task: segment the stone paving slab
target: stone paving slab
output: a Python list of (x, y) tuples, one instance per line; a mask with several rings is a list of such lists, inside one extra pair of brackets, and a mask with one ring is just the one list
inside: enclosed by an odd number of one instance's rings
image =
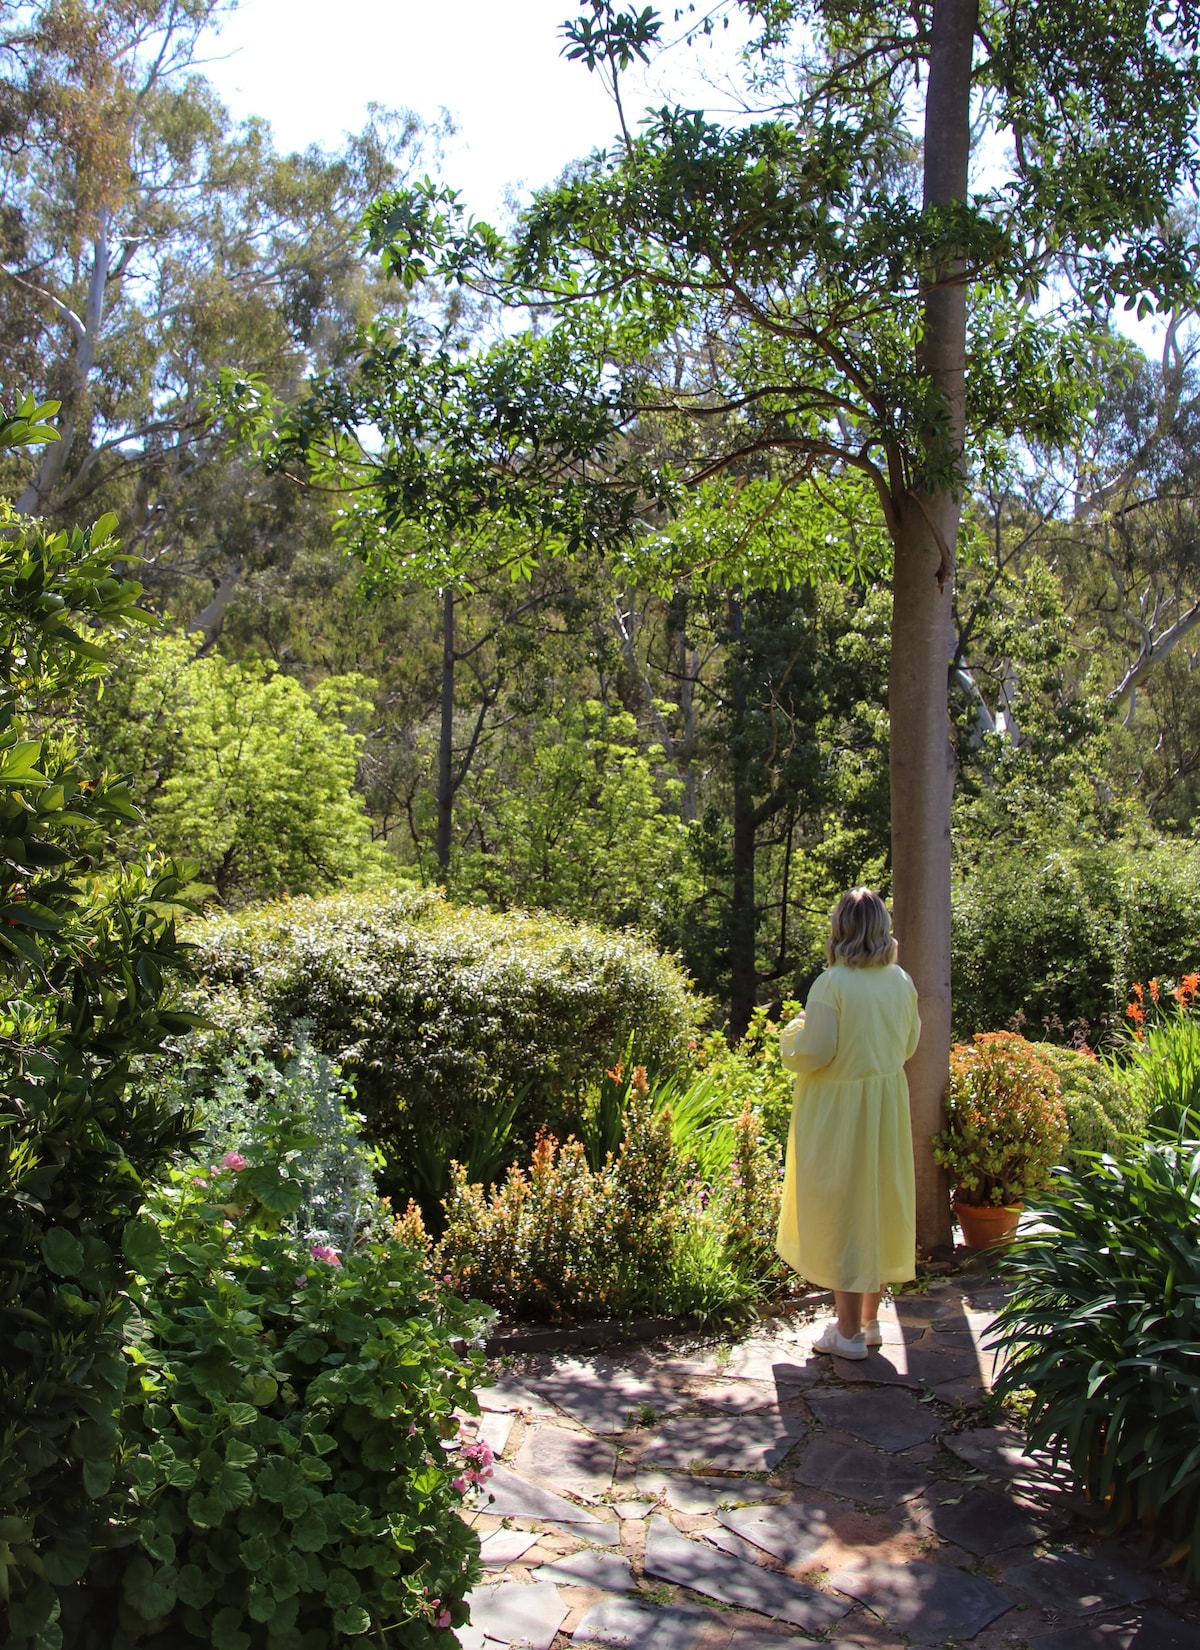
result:
[(486, 1565), (505, 1565), (519, 1560), (528, 1549), (537, 1543), (541, 1533), (517, 1530), (499, 1529), (481, 1537), (480, 1560)]
[(1011, 1607), (1013, 1601), (985, 1578), (952, 1567), (915, 1561), (899, 1564), (868, 1560), (843, 1567), (829, 1576), (829, 1585), (861, 1601), (896, 1630), (910, 1635), (918, 1632), (924, 1640), (971, 1639)]
[(515, 1415), (510, 1412), (487, 1412), (480, 1416), (476, 1431), (476, 1438), (488, 1443), (496, 1457), (500, 1456), (506, 1446), (515, 1421)]
[(790, 1568), (806, 1564), (833, 1534), (824, 1508), (792, 1502), (776, 1506), (743, 1508), (717, 1513), (720, 1524)]
[(718, 1525), (701, 1531), (702, 1538), (720, 1551), (739, 1559), (756, 1564), (762, 1560), (762, 1551), (749, 1541), (722, 1526)]
[(553, 1407), (522, 1384), (501, 1378), (487, 1386), (475, 1388), (475, 1394), (481, 1409), (486, 1412), (506, 1412), (523, 1410), (535, 1415), (551, 1416), (555, 1413)]
[(1004, 1572), (1004, 1584), (1020, 1590), (1036, 1602), (1064, 1613), (1083, 1615), (1138, 1603), (1153, 1596), (1157, 1590), (1149, 1578), (1121, 1561), (1095, 1554), (1065, 1553), (1048, 1553)]
[(808, 1431), (808, 1424), (799, 1416), (772, 1410), (738, 1416), (684, 1415), (666, 1423), (642, 1456), (643, 1467), (686, 1469), (694, 1463), (703, 1463), (706, 1467), (733, 1472), (769, 1471), (776, 1467)]
[(559, 1490), (582, 1495), (603, 1495), (610, 1487), (617, 1460), (615, 1449), (611, 1445), (579, 1434), (544, 1424), (527, 1434), (513, 1462), (514, 1470), (520, 1475), (542, 1480)]
[(928, 1488), (932, 1481), (930, 1475), (920, 1467), (860, 1446), (846, 1446), (828, 1438), (818, 1438), (809, 1441), (800, 1453), (792, 1470), (796, 1481), (806, 1486), (856, 1501), (894, 1503), (915, 1491)]
[(564, 1520), (554, 1522), (552, 1528), (559, 1533), (597, 1547), (618, 1546), (621, 1540), (621, 1527), (618, 1521), (608, 1522), (597, 1521), (590, 1523), (572, 1522)]
[(802, 1642), (796, 1638), (783, 1638), (777, 1633), (772, 1633), (770, 1627), (740, 1627), (730, 1639), (730, 1650), (783, 1650)]
[(698, 1515), (715, 1512), (719, 1506), (778, 1499), (785, 1493), (779, 1487), (760, 1480), (687, 1474), (658, 1470), (640, 1470), (636, 1478), (636, 1488), (640, 1493), (661, 1496), (677, 1511), (690, 1515)]
[(664, 1380), (638, 1377), (614, 1364), (611, 1359), (597, 1357), (589, 1360), (567, 1360), (550, 1375), (530, 1379), (538, 1393), (592, 1432), (599, 1434), (617, 1434), (627, 1429), (630, 1415), (647, 1406), (659, 1415), (679, 1409), (686, 1401), (687, 1396)]
[(1029, 1640), (1032, 1650), (1200, 1650), (1200, 1630), (1160, 1610), (1152, 1609), (1119, 1623), (1094, 1624), (1071, 1626)]
[(707, 1380), (693, 1383), (692, 1395), (695, 1400), (711, 1408), (739, 1414), (775, 1407), (779, 1400), (779, 1389), (769, 1383), (748, 1380), (728, 1381)]
[(812, 1330), (802, 1342), (753, 1340), (748, 1341), (735, 1348), (727, 1363), (717, 1372), (724, 1378), (767, 1382), (779, 1388), (808, 1386), (822, 1380), (828, 1372), (828, 1365), (810, 1354), (808, 1343)]
[(851, 1361), (836, 1357), (831, 1360), (840, 1378), (856, 1385), (864, 1383), (922, 1388), (952, 1380), (976, 1378), (980, 1376), (980, 1364), (975, 1352), (958, 1350), (942, 1351), (936, 1346), (906, 1345), (870, 1351), (866, 1360)]
[(874, 1393), (867, 1404), (861, 1391), (852, 1388), (819, 1390), (811, 1393), (807, 1401), (812, 1412), (823, 1425), (841, 1430), (889, 1452), (902, 1451), (936, 1436), (939, 1430), (935, 1413), (904, 1390), (887, 1389)]
[(982, 1407), (989, 1389), (977, 1374), (974, 1378), (967, 1377), (935, 1385), (931, 1389), (935, 1398), (941, 1402), (955, 1407), (960, 1410), (976, 1410)]
[(468, 1596), (472, 1628), (503, 1645), (519, 1645), (530, 1650), (549, 1650), (560, 1626), (570, 1612), (563, 1603), (555, 1586), (540, 1584), (502, 1583), (477, 1587)]
[(1016, 1480), (1067, 1481), (1068, 1477), (1065, 1468), (1056, 1469), (1048, 1459), (1026, 1454), (1024, 1437), (1013, 1428), (981, 1428), (944, 1436), (945, 1446), (967, 1463), (993, 1476)]
[(640, 1521), (650, 1514), (656, 1505), (655, 1501), (635, 1501), (635, 1502), (614, 1503), (614, 1508), (619, 1519), (623, 1521)]
[(651, 1519), (644, 1564), (646, 1572), (723, 1602), (790, 1622), (810, 1632), (826, 1628), (849, 1612), (850, 1604), (785, 1577), (684, 1537), (663, 1517)]
[(531, 1572), (535, 1582), (563, 1585), (595, 1587), (613, 1593), (627, 1593), (634, 1589), (630, 1560), (616, 1553), (588, 1549), (543, 1565)]
[(735, 1631), (729, 1642), (728, 1650), (786, 1650), (790, 1646), (794, 1647), (799, 1642), (793, 1637), (781, 1637), (778, 1632), (754, 1628), (743, 1628)]
[(592, 1644), (615, 1647), (619, 1650), (691, 1650), (711, 1619), (706, 1612), (689, 1605), (674, 1605), (664, 1608), (646, 1608), (624, 1598), (603, 1600), (591, 1608), (574, 1629), (572, 1635), (577, 1645)]
[(1029, 1510), (1018, 1506), (1006, 1498), (984, 1489), (966, 1491), (957, 1501), (942, 1502), (931, 1507), (929, 1522), (938, 1535), (978, 1557), (985, 1557), (1013, 1546), (1031, 1544), (1047, 1534), (1045, 1520), (1039, 1521)]
[(478, 1510), (502, 1517), (510, 1516), (573, 1524), (596, 1524), (602, 1522), (585, 1509), (541, 1486), (531, 1484), (510, 1469), (497, 1464), (478, 1501)]

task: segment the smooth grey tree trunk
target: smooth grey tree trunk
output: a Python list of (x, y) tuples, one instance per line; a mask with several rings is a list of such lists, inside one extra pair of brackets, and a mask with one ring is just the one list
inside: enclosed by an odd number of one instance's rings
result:
[[(950, 823), (955, 769), (948, 717), (948, 673), (953, 650), (952, 605), (955, 550), (963, 501), (961, 487), (933, 491), (915, 488), (893, 495), (895, 564), (889, 696), (894, 919), (903, 962), (918, 987), (922, 1025), (921, 1043), (908, 1067), (917, 1182), (917, 1243), (923, 1253), (951, 1241), (951, 1223), (945, 1176), (934, 1163), (930, 1140), (943, 1124), (951, 1029), (951, 976)], [(934, 0), (925, 119), (924, 200), (926, 207), (966, 198), (970, 149), (971, 66), (977, 17), (977, 0)], [(917, 364), (945, 397), (951, 447), (961, 455), (965, 428), (966, 294), (952, 250), (937, 272), (924, 303), (924, 333)]]

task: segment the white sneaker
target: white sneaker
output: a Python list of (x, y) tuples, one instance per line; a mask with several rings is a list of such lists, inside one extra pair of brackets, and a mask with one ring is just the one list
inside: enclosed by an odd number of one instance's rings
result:
[(867, 1348), (880, 1348), (884, 1342), (878, 1320), (873, 1320), (862, 1325), (862, 1332), (864, 1343)]
[(836, 1320), (830, 1320), (821, 1335), (812, 1342), (812, 1351), (819, 1353), (831, 1354), (850, 1360), (861, 1360), (867, 1357), (867, 1348), (862, 1330), (852, 1338), (845, 1338), (840, 1332)]

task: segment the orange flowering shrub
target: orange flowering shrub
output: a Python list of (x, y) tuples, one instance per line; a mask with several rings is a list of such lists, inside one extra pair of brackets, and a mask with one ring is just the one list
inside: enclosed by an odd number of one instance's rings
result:
[(564, 1321), (579, 1315), (606, 1317), (667, 1304), (655, 1296), (670, 1274), (675, 1215), (668, 1182), (673, 1160), (670, 1111), (656, 1112), (645, 1089), (634, 1086), (630, 1094), (625, 1135), (617, 1154), (598, 1171), (590, 1170), (583, 1145), (572, 1137), (561, 1143), (545, 1132), (538, 1138), (528, 1172), (513, 1164), (504, 1183), (490, 1192), (469, 1183), (464, 1168), (455, 1164), (444, 1235), (432, 1255), (432, 1269), (465, 1295), (486, 1301), (510, 1317)]
[(970, 1044), (955, 1044), (951, 1052), (946, 1128), (933, 1140), (935, 1158), (948, 1172), (956, 1198), (967, 1204), (1001, 1206), (1017, 1204), (1049, 1183), (1052, 1170), (1062, 1159), (1068, 1132), (1059, 1078), (1026, 1039), (1012, 1033), (977, 1033)]
[(786, 1270), (774, 1252), (782, 1178), (781, 1151), (761, 1119), (748, 1105), (725, 1128), (728, 1152), (695, 1150), (709, 1141), (703, 1127), (685, 1128), (661, 1093), (653, 1094), (641, 1068), (635, 1068), (629, 1087), (619, 1148), (593, 1170), (584, 1144), (572, 1137), (561, 1143), (547, 1132), (540, 1135), (527, 1170), (514, 1163), (502, 1185), (485, 1190), (456, 1165), (442, 1240), (432, 1245), (414, 1204), (396, 1221), (395, 1236), (425, 1252), (427, 1269), (444, 1283), (500, 1309), (508, 1318), (558, 1321), (612, 1317), (647, 1311), (727, 1320), (740, 1316), (786, 1280)]

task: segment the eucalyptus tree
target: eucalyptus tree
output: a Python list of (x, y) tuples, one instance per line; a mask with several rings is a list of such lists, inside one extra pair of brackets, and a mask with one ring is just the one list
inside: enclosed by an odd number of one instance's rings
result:
[(310, 507), (224, 451), (224, 434), (208, 420), (207, 384), (223, 366), (263, 372), (285, 394), (309, 372), (350, 355), (360, 320), (405, 301), (365, 265), (358, 225), (368, 201), (406, 176), (424, 135), (413, 117), (374, 111), (365, 130), (338, 153), (279, 154), (263, 121), (233, 122), (199, 69), (203, 37), (226, 9), (221, 0), (41, 0), (36, 5), (0, 5), (0, 381), (10, 395), (29, 386), (62, 402), (61, 440), (11, 478), (19, 510), (59, 521), (101, 505), (120, 514), (126, 550), (141, 556), (147, 582), (192, 574), (192, 612), (216, 586), (217, 603), (203, 614), (203, 629), (216, 630), (239, 574), (321, 527)]

